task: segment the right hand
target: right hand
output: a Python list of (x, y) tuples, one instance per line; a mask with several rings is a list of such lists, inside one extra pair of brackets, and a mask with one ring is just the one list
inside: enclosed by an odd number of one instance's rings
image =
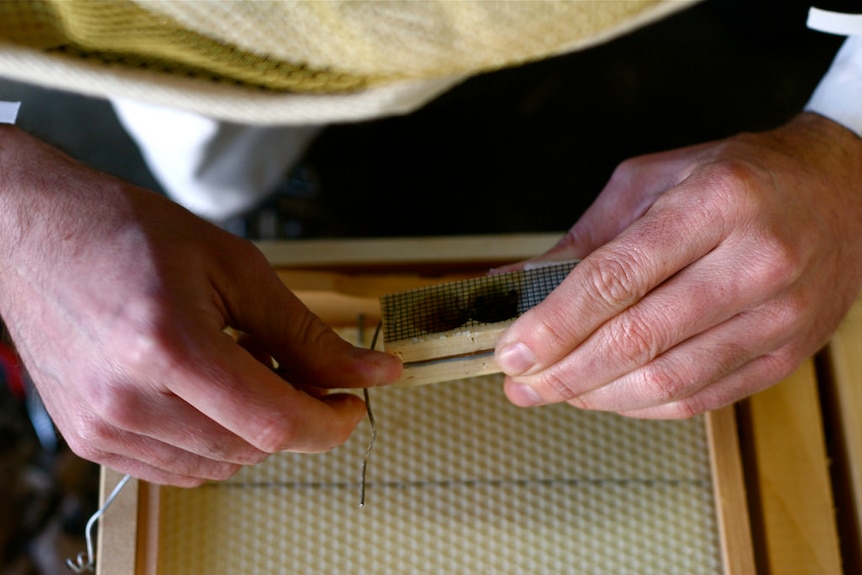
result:
[[(164, 197), (91, 170), (12, 126), (1, 126), (0, 141), (0, 313), (51, 416), (71, 449), (80, 456), (155, 483), (189, 486), (229, 477), (243, 465), (257, 463), (276, 451), (319, 452), (343, 443), (365, 414), (364, 403), (353, 394), (329, 393), (329, 388), (358, 388), (390, 383), (399, 377), (402, 365), (393, 356), (353, 347), (329, 329), (283, 286), (261, 253), (251, 244), (200, 219)], [(246, 334), (239, 342), (224, 332), (227, 326)], [(278, 373), (272, 369), (271, 358), (279, 363)]]

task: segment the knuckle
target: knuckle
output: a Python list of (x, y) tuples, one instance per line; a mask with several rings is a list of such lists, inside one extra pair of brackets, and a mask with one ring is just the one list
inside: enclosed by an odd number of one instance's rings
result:
[(779, 333), (791, 333), (797, 331), (802, 326), (808, 325), (802, 319), (812, 312), (810, 299), (801, 294), (790, 294), (783, 296), (780, 303), (777, 307), (775, 315), (777, 316), (774, 321), (775, 325), (773, 331)]
[(704, 169), (709, 181), (713, 183), (713, 188), (722, 191), (735, 195), (745, 192), (754, 188), (754, 184), (761, 178), (761, 172), (752, 163), (740, 158), (738, 153), (732, 149), (736, 145), (730, 141), (716, 145), (714, 152), (721, 159), (707, 165)]
[(550, 390), (554, 397), (548, 399), (560, 401), (573, 401), (583, 403), (582, 399), (578, 399), (579, 392), (576, 388), (575, 380), (568, 374), (559, 370), (550, 370), (549, 372), (542, 375), (540, 385), (546, 389)]
[(251, 441), (252, 445), (265, 454), (273, 454), (288, 449), (295, 443), (299, 436), (299, 429), (286, 418), (274, 415), (259, 419), (256, 426), (257, 430), (254, 435)]
[(86, 438), (76, 434), (70, 434), (65, 440), (68, 447), (74, 454), (83, 459), (97, 463), (106, 463), (108, 455), (105, 451), (101, 449), (95, 444)]
[(767, 365), (765, 372), (767, 376), (765, 379), (769, 382), (777, 382), (788, 376), (798, 367), (802, 360), (789, 345), (782, 349), (761, 357)]
[(118, 431), (115, 427), (99, 417), (89, 413), (80, 415), (69, 440), (69, 441), (77, 444), (79, 451), (84, 451), (88, 453), (97, 452), (101, 452), (104, 446), (109, 445), (117, 435)]
[(789, 242), (773, 236), (769, 241), (765, 242), (761, 250), (761, 256), (758, 262), (758, 268), (762, 282), (769, 286), (785, 286), (789, 285), (799, 278), (804, 269), (804, 261), (799, 251)]
[(626, 159), (620, 162), (613, 171), (610, 178), (610, 184), (619, 185), (625, 185), (642, 173), (643, 169), (649, 166), (651, 161), (650, 156), (635, 156)]
[(583, 271), (587, 276), (587, 283), (586, 287), (589, 296), (596, 298), (610, 308), (618, 308), (627, 307), (641, 296), (637, 282), (636, 263), (629, 254), (616, 253), (592, 260), (587, 259), (583, 264), (589, 262)]
[(613, 354), (620, 355), (631, 365), (642, 365), (653, 359), (659, 353), (660, 343), (657, 339), (655, 330), (645, 321), (632, 313), (624, 314), (608, 324), (607, 346)]
[[(764, 198), (756, 191), (761, 187), (757, 184), (762, 178), (760, 171), (750, 163), (736, 158), (725, 158), (720, 161), (715, 162), (705, 167), (703, 175), (709, 185), (710, 194), (706, 196), (709, 213), (716, 213), (713, 208), (718, 208), (718, 213), (722, 213), (731, 221), (749, 217), (754, 214), (760, 213)], [(728, 145), (718, 146), (719, 150)]]
[(650, 399), (657, 400), (662, 403), (674, 401), (685, 395), (690, 390), (687, 382), (676, 374), (671, 371), (665, 366), (657, 362), (654, 362), (644, 367), (641, 373), (641, 385), (645, 393)]
[(222, 481), (229, 479), (241, 469), (241, 466), (234, 464), (221, 464), (214, 467), (208, 471), (204, 477), (209, 480)]
[(534, 331), (534, 341), (541, 342), (541, 348), (552, 350), (559, 349), (567, 349), (570, 345), (570, 339), (568, 325), (565, 317), (558, 314), (548, 316), (543, 314), (536, 318), (537, 322)]
[[(143, 415), (143, 411), (134, 393), (120, 389), (111, 389), (107, 392), (94, 395), (91, 405), (91, 412), (112, 427), (131, 430), (139, 428), (138, 423)], [(92, 432), (99, 434), (103, 426), (91, 420)]]
[(678, 400), (669, 405), (670, 410), (665, 414), (667, 419), (674, 419), (678, 420), (687, 419), (700, 415), (708, 410), (708, 406), (703, 403), (696, 395)]
[(576, 408), (583, 410), (594, 410), (597, 408), (595, 403), (588, 399), (589, 394), (580, 394), (582, 395), (577, 395), (567, 400), (568, 404)]
[(187, 488), (196, 488), (206, 483), (206, 479), (198, 477), (173, 476), (169, 479), (165, 480), (166, 484), (174, 487)]

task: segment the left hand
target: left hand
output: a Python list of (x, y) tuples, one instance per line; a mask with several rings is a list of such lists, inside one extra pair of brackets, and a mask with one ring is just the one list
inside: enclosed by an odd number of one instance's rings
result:
[(523, 315), (500, 339), (495, 354), (506, 375), (505, 390), (512, 403), (525, 406), (564, 401), (581, 408), (612, 411), (635, 417), (682, 418), (721, 407), (764, 389), (785, 377), (829, 339), (862, 287), (862, 139), (826, 118), (805, 112), (779, 129), (628, 160), (619, 166), (597, 200), (558, 245), (537, 260), (584, 259), (545, 301)]

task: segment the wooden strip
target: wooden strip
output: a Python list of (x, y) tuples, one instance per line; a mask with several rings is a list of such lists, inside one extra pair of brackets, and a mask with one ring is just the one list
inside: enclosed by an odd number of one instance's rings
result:
[(838, 460), (842, 474), (840, 487), (845, 500), (841, 512), (841, 524), (845, 527), (842, 537), (846, 539), (843, 544), (847, 554), (845, 560), (857, 569), (862, 569), (862, 299), (857, 301), (825, 350), (831, 376), (830, 389), (832, 395), (830, 424), (837, 427), (833, 432), (837, 443), (835, 456)]
[(429, 384), (445, 382), (501, 372), (492, 352), (473, 357), (439, 361), (427, 364), (421, 364), (405, 365), (402, 377), (392, 386), (399, 387), (412, 387)]
[(560, 233), (523, 234), (373, 239), (300, 240), (287, 242), (256, 242), (258, 247), (274, 267), (288, 266), (297, 267), (318, 267), (365, 264), (384, 265), (406, 264), (417, 265), (427, 263), (512, 262), (533, 257), (548, 250), (564, 235)]
[(756, 488), (760, 495), (759, 502), (763, 522), (764, 562), (772, 574), (797, 573), (816, 573), (820, 575), (839, 575), (842, 571), (838, 539), (816, 379), (813, 363), (810, 359), (783, 382), (749, 398), (753, 449), (756, 460)]
[(430, 334), (412, 339), (385, 343), (385, 351), (399, 357), (404, 363), (421, 362), (429, 360), (441, 359), (481, 352), (492, 351), (503, 332), (515, 321), (514, 319), (501, 322), (459, 328), (445, 332)]
[(292, 290), (301, 291), (331, 292), (358, 297), (378, 298), (386, 294), (420, 288), (439, 283), (443, 283), (476, 277), (478, 273), (454, 273), (442, 275), (426, 276), (416, 274), (394, 273), (363, 273), (351, 274), (314, 270), (299, 270), (284, 268), (278, 268), (276, 273), (283, 283)]
[(742, 464), (737, 432), (734, 406), (729, 406), (720, 410), (706, 413), (706, 422), (718, 522), (722, 548), (724, 571), (725, 575), (747, 575), (755, 573), (755, 563)]
[(160, 486), (152, 483), (141, 481), (139, 483), (140, 488), (137, 518), (138, 529), (137, 538), (137, 549), (138, 549), (135, 574), (146, 575), (158, 575), (158, 555), (160, 519)]
[[(123, 488), (101, 518), (98, 525), (98, 546), (96, 550), (96, 575), (135, 575), (138, 496), (139, 481), (133, 478)], [(102, 466), (100, 482), (100, 505), (104, 504), (108, 496), (125, 475)]]
[(335, 328), (356, 326), (358, 318), (362, 316), (367, 325), (375, 325), (382, 318), (378, 298), (359, 297), (330, 292), (297, 290), (292, 293), (313, 313), (329, 326)]

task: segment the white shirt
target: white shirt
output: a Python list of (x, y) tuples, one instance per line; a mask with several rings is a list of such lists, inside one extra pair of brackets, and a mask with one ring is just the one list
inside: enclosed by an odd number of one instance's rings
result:
[(804, 110), (820, 114), (848, 128), (862, 137), (862, 15), (837, 13), (811, 8), (808, 21), (809, 28), (829, 33), (848, 36), (833, 61), (829, 69), (819, 83)]

